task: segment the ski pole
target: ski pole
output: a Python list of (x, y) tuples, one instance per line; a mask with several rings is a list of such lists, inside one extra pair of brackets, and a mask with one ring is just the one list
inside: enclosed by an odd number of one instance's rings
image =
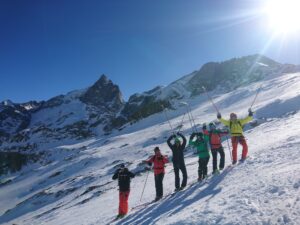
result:
[(188, 113), (189, 121), (191, 126), (192, 132), (195, 132), (194, 126), (192, 122), (192, 119), (189, 112), (188, 108), (186, 108), (186, 109)]
[(179, 128), (177, 132), (178, 134), (183, 126), (183, 121), (185, 117), (185, 113), (186, 114), (185, 112), (182, 118), (180, 125), (179, 123)]
[(147, 181), (149, 174), (150, 170), (148, 170), (147, 174), (144, 185), (140, 199), (140, 203), (141, 202), (144, 192)]
[(262, 83), (257, 91), (253, 101), (250, 107), (251, 110), (257, 98), (258, 94), (259, 94), (262, 87)]
[[(185, 102), (181, 102), (181, 104), (185, 105), (186, 109), (189, 119), (191, 126), (192, 132), (197, 132), (196, 128), (195, 129), (195, 125), (196, 127), (194, 119), (193, 118), (193, 116), (190, 110), (189, 105), (189, 104)], [(193, 121), (194, 121), (194, 123), (193, 125)]]
[(230, 152), (231, 162), (233, 160), (232, 157), (232, 155), (229, 142), (228, 138), (228, 134), (226, 137), (226, 138), (228, 146), (229, 154)]
[(217, 107), (213, 101), (211, 97), (208, 93), (205, 87), (203, 85), (202, 87), (206, 94), (208, 98), (217, 112), (218, 114), (219, 112), (219, 111)]
[(188, 109), (192, 120), (195, 132), (197, 132), (197, 127), (193, 116), (191, 108), (189, 104), (187, 104)]
[(165, 117), (166, 117), (166, 121), (167, 120), (170, 127), (174, 135), (175, 135), (175, 132), (171, 124), (167, 114), (166, 111), (166, 110), (163, 105), (161, 105), (163, 109)]

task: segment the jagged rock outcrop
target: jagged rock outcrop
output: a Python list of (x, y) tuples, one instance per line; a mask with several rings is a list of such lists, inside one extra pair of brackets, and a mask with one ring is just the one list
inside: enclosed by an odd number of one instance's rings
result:
[(122, 94), (118, 86), (119, 85), (116, 85), (104, 75), (102, 75), (99, 80), (86, 91), (80, 98), (81, 101), (87, 104), (93, 105), (93, 106), (97, 107), (101, 107), (106, 106), (107, 110), (111, 111), (116, 112), (121, 109), (122, 106), (123, 108), (124, 101), (122, 97)]
[(228, 90), (232, 90), (242, 85), (248, 84), (252, 82), (260, 80), (267, 76), (279, 71), (282, 65), (266, 57), (259, 55), (253, 55), (240, 58), (236, 58), (223, 62), (212, 62), (204, 64), (201, 68), (190, 80), (187, 85), (192, 93), (192, 95), (197, 95), (203, 92), (202, 86), (205, 86), (207, 90), (212, 90), (221, 85)]

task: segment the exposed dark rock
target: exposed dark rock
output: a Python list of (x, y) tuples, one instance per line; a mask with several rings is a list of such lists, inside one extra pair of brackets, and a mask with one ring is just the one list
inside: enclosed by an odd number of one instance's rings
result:
[(108, 111), (117, 112), (123, 106), (124, 102), (122, 95), (118, 86), (116, 85), (104, 75), (102, 75), (98, 81), (88, 89), (84, 95), (79, 99), (86, 104), (90, 104), (97, 107), (101, 107), (106, 106), (106, 107)]
[(23, 154), (16, 152), (0, 152), (0, 175), (5, 174), (8, 172), (14, 172), (18, 171), (24, 166), (31, 161), (33, 161), (37, 160), (38, 155), (33, 155)]
[(197, 95), (203, 93), (202, 85), (209, 91), (212, 90), (222, 83), (223, 88), (224, 87), (230, 90), (234, 89), (242, 85), (256, 81), (260, 80), (265, 76), (271, 74), (279, 69), (282, 65), (266, 57), (259, 55), (253, 55), (240, 58), (234, 58), (230, 60), (223, 62), (219, 63), (215, 62), (205, 63), (202, 67), (193, 77), (188, 83), (188, 88), (192, 91), (192, 95)]
[(18, 104), (13, 103), (10, 101), (5, 101), (0, 103), (0, 141), (5, 140), (13, 134), (27, 128), (30, 123), (31, 117), (31, 115), (29, 111), (28, 111), (23, 107)]

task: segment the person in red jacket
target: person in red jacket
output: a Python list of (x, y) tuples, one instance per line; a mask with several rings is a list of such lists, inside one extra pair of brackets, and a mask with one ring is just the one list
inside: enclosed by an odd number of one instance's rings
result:
[[(202, 128), (203, 129), (203, 133), (209, 137), (209, 142), (213, 159), (213, 174), (218, 174), (220, 169), (222, 171), (225, 165), (225, 155), (223, 147), (221, 141), (222, 143), (221, 137), (227, 135), (228, 133), (229, 132), (225, 132), (218, 129), (216, 129), (216, 127), (214, 123), (209, 123), (209, 132), (207, 129), (206, 125), (204, 124)], [(217, 164), (218, 158), (217, 160), (218, 154), (219, 152), (220, 156), (220, 159), (219, 170)]]
[(154, 151), (155, 153), (154, 157), (153, 155), (149, 160), (142, 161), (151, 165), (153, 164), (155, 183), (156, 192), (156, 196), (155, 201), (157, 201), (163, 197), (163, 180), (165, 172), (165, 164), (169, 162), (168, 161), (167, 157), (162, 155), (160, 150), (159, 147), (155, 147)]

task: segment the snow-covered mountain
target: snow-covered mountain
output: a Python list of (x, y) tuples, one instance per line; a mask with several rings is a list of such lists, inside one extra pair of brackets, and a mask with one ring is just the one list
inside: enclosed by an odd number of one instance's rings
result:
[(280, 64), (266, 57), (259, 55), (255, 55), (245, 57), (232, 59), (221, 63), (208, 63), (202, 66), (200, 70), (185, 76), (165, 87), (160, 86), (140, 94), (133, 94), (126, 103), (123, 99), (121, 91), (117, 85), (115, 84), (103, 74), (98, 81), (90, 87), (85, 89), (71, 92), (65, 95), (59, 95), (47, 101), (39, 102), (32, 101), (24, 104), (15, 104), (8, 100), (0, 103), (0, 144), (1, 148), (7, 151), (24, 151), (41, 149), (58, 146), (62, 140), (68, 140), (71, 142), (105, 134), (109, 134), (114, 130), (121, 129), (139, 120), (160, 112), (165, 108), (175, 109), (181, 99), (189, 98), (203, 94), (203, 85), (209, 90), (218, 90), (223, 93), (268, 77), (273, 77), (277, 74), (300, 71), (299, 66), (287, 65)]
[[(46, 102), (22, 104), (24, 112), (30, 111), (30, 123), (25, 130), (16, 132), (28, 137), (27, 141), (12, 141), (11, 137), (2, 142), (1, 153), (16, 149), (16, 144), (32, 144), (22, 153), (40, 153), (39, 157), (19, 171), (0, 176), (0, 224), (108, 224), (117, 212), (118, 200), (117, 184), (111, 180), (112, 173), (124, 161), (137, 176), (132, 181), (132, 188), (130, 198), (130, 206), (135, 206), (154, 199), (154, 185), (152, 171), (146, 182), (147, 172), (141, 162), (152, 154), (155, 146), (160, 146), (164, 154), (171, 155), (165, 140), (171, 133), (170, 128), (160, 104), (170, 108), (167, 114), (174, 129), (181, 127), (182, 132), (187, 136), (192, 132), (185, 105), (179, 103), (184, 102), (190, 104), (196, 125), (216, 120), (216, 113), (204, 93), (197, 93), (190, 85), (192, 80), (201, 77), (203, 68), (188, 75), (166, 87), (159, 87), (145, 93), (133, 95), (127, 103), (123, 101), (119, 89), (105, 77), (101, 77), (99, 81), (90, 88), (54, 98)], [(233, 111), (241, 117), (245, 116), (258, 88), (261, 87), (261, 92), (254, 107), (255, 119), (251, 126), (247, 126), (245, 134), (248, 140), (250, 158), (246, 163), (227, 169), (218, 177), (212, 179), (205, 184), (199, 184), (189, 187), (172, 199), (165, 199), (158, 203), (145, 208), (132, 210), (119, 224), (296, 224), (300, 219), (299, 206), (300, 168), (299, 164), (300, 152), (300, 91), (300, 73), (293, 73), (299, 69), (292, 65), (269, 64), (265, 61), (257, 61), (258, 70), (267, 71), (257, 80), (242, 80), (232, 81), (235, 90), (229, 86), (224, 88), (220, 83), (213, 88), (205, 84), (216, 104), (225, 118)], [(197, 179), (197, 157), (190, 149), (186, 154), (186, 161), (190, 185)], [(174, 177), (171, 164), (166, 169), (164, 184), (165, 195), (174, 191)], [(131, 111), (129, 107), (134, 107), (138, 111), (143, 109), (148, 115), (139, 117), (134, 123), (128, 123)], [(114, 127), (112, 120), (123, 116), (122, 129), (111, 129), (110, 134), (102, 130), (109, 124)], [(1, 104), (0, 114), (8, 108), (15, 108), (21, 106), (7, 101)], [(102, 100), (94, 96), (108, 86), (112, 93), (101, 94)], [(147, 102), (158, 107), (156, 113), (147, 111)], [(231, 164), (227, 144), (225, 140), (226, 165)], [(6, 133), (15, 135), (14, 130), (7, 126)], [(145, 193), (141, 201), (142, 186), (147, 183)], [(76, 126), (77, 121), (87, 121), (87, 124)], [(1, 154), (0, 166), (6, 166)], [(247, 62), (250, 57), (244, 57), (242, 61)], [(265, 70), (266, 66), (274, 68)], [(80, 133), (89, 131), (88, 135)]]
[(96, 83), (87, 89), (71, 92), (65, 95), (60, 95), (49, 100), (37, 103), (33, 102), (22, 104), (16, 104), (11, 102), (5, 101), (0, 104), (1, 110), (0, 114), (2, 146), (6, 151), (17, 150), (27, 150), (31, 149), (36, 152), (37, 148), (42, 148), (46, 145), (56, 146), (62, 140), (80, 140), (105, 133), (113, 120), (124, 104), (121, 93), (117, 85), (113, 84), (104, 74)]

